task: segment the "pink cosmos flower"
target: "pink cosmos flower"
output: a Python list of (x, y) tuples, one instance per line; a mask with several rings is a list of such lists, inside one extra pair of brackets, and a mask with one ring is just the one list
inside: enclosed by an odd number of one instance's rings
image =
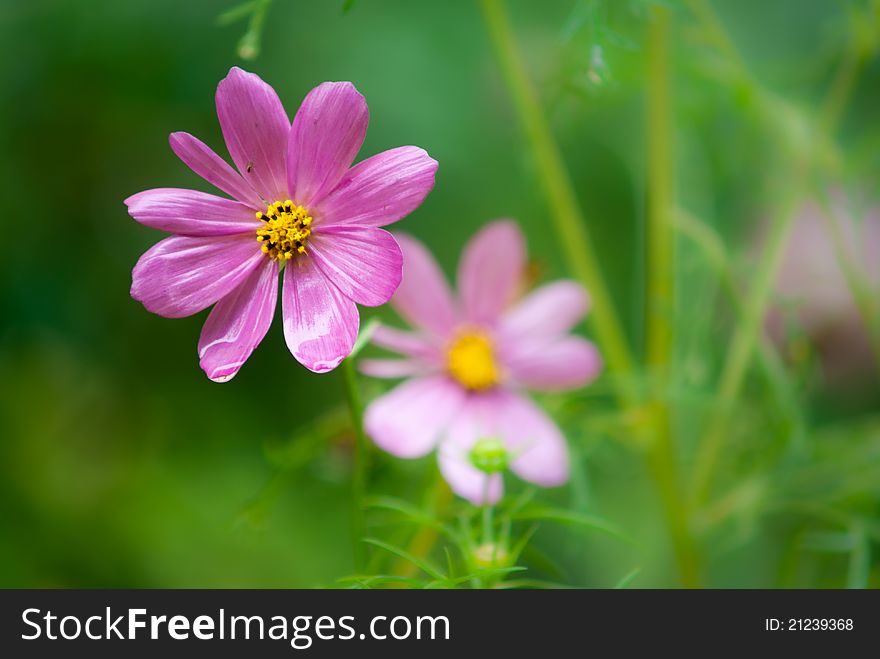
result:
[(410, 145), (389, 150), (351, 166), (367, 132), (368, 108), (363, 97), (350, 82), (326, 82), (308, 93), (291, 124), (275, 91), (257, 76), (234, 67), (217, 88), (216, 105), (223, 136), (237, 171), (190, 133), (177, 132), (170, 135), (171, 149), (196, 173), (234, 199), (183, 189), (163, 188), (144, 191), (125, 200), (130, 214), (137, 222), (174, 234), (149, 249), (134, 267), (131, 294), (150, 311), (166, 317), (185, 317), (214, 305), (204, 325), (198, 347), (201, 367), (212, 381), (231, 380), (263, 338), (272, 322), (278, 294), (279, 273), (283, 271), (282, 310), (284, 336), (293, 357), (313, 372), (333, 370), (351, 351), (360, 326), (356, 303), (374, 307), (388, 301), (401, 281), (402, 254), (393, 236), (379, 227), (398, 221), (419, 206), (433, 187), (437, 164), (424, 150)]
[[(815, 347), (826, 378), (833, 384), (857, 383), (874, 372), (870, 334), (854, 298), (822, 208), (816, 202), (806, 202), (798, 210), (777, 278), (776, 288), (781, 304), (768, 314), (767, 323), (770, 335), (781, 346), (785, 341), (783, 326), (784, 317), (792, 314)], [(830, 193), (831, 221), (839, 233), (846, 260), (853, 275), (876, 296), (880, 293), (880, 207), (866, 204), (860, 195), (834, 189)]]
[(514, 222), (501, 219), (484, 227), (465, 248), (458, 270), (458, 296), (455, 300), (436, 262), (422, 244), (409, 236), (397, 235), (405, 256), (403, 282), (390, 303), (417, 331), (409, 332), (381, 326), (372, 339), (375, 344), (402, 354), (406, 359), (364, 360), (360, 368), (374, 377), (405, 377), (409, 379), (370, 404), (365, 413), (365, 429), (379, 447), (402, 458), (422, 457), (437, 446), (440, 470), (455, 492), (474, 503), (496, 502), (502, 494), (501, 471), (507, 466), (521, 478), (542, 486), (558, 486), (568, 479), (568, 453), (560, 430), (523, 392), (524, 388), (556, 391), (579, 387), (593, 380), (601, 369), (601, 359), (594, 345), (568, 332), (585, 314), (589, 305), (587, 293), (576, 282), (559, 281), (541, 287), (517, 301), (526, 265), (525, 239)]

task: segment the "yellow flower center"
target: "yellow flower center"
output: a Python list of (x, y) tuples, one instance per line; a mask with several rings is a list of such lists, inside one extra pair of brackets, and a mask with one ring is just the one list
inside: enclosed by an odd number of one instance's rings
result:
[(471, 390), (479, 391), (488, 389), (496, 385), (499, 379), (499, 372), (495, 361), (493, 346), (488, 337), (481, 333), (475, 332), (468, 332), (457, 337), (448, 349), (447, 354), (447, 364), (448, 372), (464, 387)]
[(257, 212), (255, 216), (265, 224), (256, 231), (257, 239), (262, 245), (262, 252), (272, 259), (286, 261), (298, 254), (304, 254), (306, 250), (306, 244), (311, 233), (310, 227), (312, 219), (307, 210), (302, 206), (296, 205), (290, 199), (283, 202), (278, 201), (268, 206), (266, 213)]

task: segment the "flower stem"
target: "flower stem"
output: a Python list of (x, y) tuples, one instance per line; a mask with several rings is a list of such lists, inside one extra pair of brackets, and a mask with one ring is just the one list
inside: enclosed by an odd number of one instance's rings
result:
[(484, 502), (482, 506), (482, 526), (483, 544), (489, 546), (494, 545), (494, 506), (490, 501), (489, 491), (490, 489), (490, 478), (486, 475), (484, 487)]
[[(495, 542), (494, 523), (494, 515), (495, 509), (490, 497), (490, 490), (491, 480), (490, 475), (484, 475), (483, 496), (483, 500), (481, 507), (482, 545), (477, 551), (492, 552), (483, 557), (491, 567), (496, 567), (495, 562), (497, 557), (498, 547)], [(492, 576), (485, 576), (478, 579), (480, 588), (492, 588), (496, 582), (496, 577)]]
[(685, 587), (698, 587), (700, 578), (698, 551), (689, 528), (687, 505), (682, 490), (672, 431), (672, 417), (668, 397), (673, 349), (674, 279), (674, 160), (672, 150), (672, 124), (670, 114), (669, 38), (670, 20), (669, 9), (657, 7), (653, 10), (648, 49), (648, 115), (647, 119), (648, 165), (647, 261), (646, 360), (652, 383), (651, 413), (653, 440), (649, 446), (648, 461), (660, 495), (682, 583)]
[[(818, 201), (841, 268), (856, 304), (866, 326), (875, 363), (880, 373), (880, 321), (877, 317), (871, 292), (860, 279), (854, 269), (846, 249), (840, 228), (826, 190), (820, 187), (817, 191)], [(861, 71), (876, 46), (870, 47), (857, 31), (847, 40), (847, 48), (838, 66), (822, 106), (820, 117), (820, 126), (830, 136), (836, 129), (844, 112), (846, 105)], [(857, 26), (862, 21), (868, 24), (880, 17), (880, 2), (876, 0), (864, 8), (861, 15), (852, 22)]]
[(671, 130), (668, 52), (669, 11), (659, 6), (652, 11), (653, 19), (649, 34), (648, 63), (648, 183), (647, 246), (648, 274), (647, 278), (646, 349), (647, 365), (662, 387), (668, 379), (672, 345), (673, 286), (674, 282), (673, 259), (674, 238), (673, 215), (673, 163)]
[[(846, 50), (836, 70), (829, 89), (821, 106), (820, 121), (820, 127), (827, 135), (834, 132), (843, 114), (853, 88), (861, 70), (870, 53), (865, 47), (864, 42), (857, 34), (852, 34), (848, 40)], [(865, 8), (865, 15), (859, 18), (866, 21), (876, 20), (877, 8), (875, 3), (875, 7)]]
[[(430, 554), (437, 542), (440, 535), (436, 527), (423, 526), (415, 533), (407, 548), (407, 553), (420, 559), (426, 558)], [(431, 513), (435, 518), (440, 519), (445, 515), (452, 501), (452, 491), (438, 472), (435, 485), (428, 502)], [(408, 577), (414, 576), (419, 568), (412, 562), (401, 559), (396, 562), (392, 574)]]
[[(589, 291), (593, 301), (592, 321), (599, 341), (605, 354), (610, 372), (620, 376), (626, 376), (632, 373), (633, 362), (627, 342), (608, 292), (570, 179), (523, 61), (517, 48), (503, 0), (480, 0), (483, 15), (512, 100), (536, 161), (540, 178), (568, 267)], [(620, 390), (619, 395), (624, 399), (628, 394)]]
[(863, 278), (843, 235), (842, 218), (836, 212), (826, 190), (819, 188), (816, 193), (822, 218), (832, 243), (838, 263), (866, 330), (875, 366), (880, 375), (880, 320), (876, 312), (872, 291)]
[[(676, 228), (701, 248), (719, 280), (721, 288), (735, 312), (735, 318), (742, 318), (746, 304), (737, 286), (729, 258), (724, 249), (722, 239), (716, 232), (703, 222), (682, 209), (677, 209), (676, 214)], [(756, 354), (757, 365), (776, 401), (781, 417), (786, 419), (791, 426), (790, 437), (799, 438), (804, 435), (806, 421), (798, 402), (796, 390), (787, 375), (784, 364), (776, 348), (771, 343), (767, 337), (762, 335), (758, 339)]]
[[(771, 227), (768, 243), (759, 263), (756, 278), (731, 342), (722, 371), (717, 400), (696, 455), (692, 484), (692, 498), (695, 505), (701, 504), (706, 496), (730, 420), (731, 409), (741, 390), (756, 344), (760, 341), (762, 323), (769, 303), (777, 273), (798, 205), (808, 190), (809, 163), (795, 155), (791, 168), (793, 172), (785, 186), (786, 192), (776, 218)], [(834, 78), (817, 125), (817, 132), (830, 134), (837, 125), (853, 87), (863, 54), (853, 48), (844, 58)], [(689, 4), (722, 53), (735, 64), (743, 79), (751, 78), (735, 46), (728, 36), (707, 0), (690, 0)]]
[(769, 239), (758, 265), (757, 274), (744, 308), (743, 313), (734, 333), (721, 374), (716, 404), (697, 452), (694, 466), (692, 491), (694, 502), (699, 505), (704, 499), (725, 438), (732, 408), (741, 390), (755, 347), (761, 335), (761, 328), (773, 290), (777, 272), (786, 246), (793, 221), (804, 187), (799, 181), (801, 177), (796, 175), (793, 181), (789, 183), (787, 195), (776, 218), (771, 225)]
[(352, 492), (352, 544), (355, 567), (358, 571), (363, 569), (365, 562), (365, 549), (362, 540), (365, 536), (365, 521), (364, 502), (366, 494), (367, 460), (367, 442), (363, 427), (363, 405), (357, 381), (357, 375), (353, 359), (347, 357), (342, 364), (347, 402), (349, 407), (354, 438)]

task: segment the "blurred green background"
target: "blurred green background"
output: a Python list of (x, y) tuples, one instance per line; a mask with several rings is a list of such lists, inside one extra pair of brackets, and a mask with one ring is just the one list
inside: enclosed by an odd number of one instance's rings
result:
[[(0, 163), (6, 232), (0, 255), (0, 587), (300, 587), (327, 585), (353, 571), (349, 534), (350, 445), (340, 373), (318, 376), (299, 367), (286, 350), (278, 320), (240, 374), (229, 384), (215, 385), (199, 370), (195, 347), (205, 314), (177, 321), (153, 316), (129, 297), (131, 266), (161, 235), (128, 218), (122, 199), (148, 187), (210, 188), (177, 160), (166, 143), (170, 131), (191, 131), (226, 157), (212, 101), (216, 85), (233, 64), (254, 71), (275, 87), (291, 116), (307, 91), (324, 80), (352, 80), (368, 100), (372, 119), (361, 157), (403, 144), (422, 145), (440, 164), (435, 190), (420, 209), (396, 226), (426, 241), (450, 274), (463, 243), (484, 222), (504, 215), (520, 220), (540, 280), (568, 276), (527, 149), (476, 3), (359, 0), (345, 13), (342, 0), (276, 0), (268, 10), (259, 57), (244, 63), (235, 52), (245, 24), (217, 26), (217, 16), (236, 2), (5, 0), (0, 5), (3, 93), (0, 108)], [(753, 88), (731, 76), (699, 31), (688, 8), (676, 2), (509, 2), (514, 29), (565, 157), (616, 304), (633, 347), (643, 343), (645, 171), (645, 34), (653, 4), (670, 5), (674, 19), (674, 109), (677, 201), (717, 231), (744, 283), (763, 220), (785, 185), (786, 157), (778, 146), (781, 129), (796, 148), (819, 145), (832, 185), (877, 201), (880, 134), (880, 66), (873, 55), (877, 26), (865, 23), (866, 2), (725, 0), (713, 4), (754, 78)], [(861, 569), (865, 585), (879, 583), (871, 550), (880, 536), (880, 400), (875, 369), (829, 381), (812, 338), (794, 330), (781, 351), (797, 400), (801, 448), (789, 461), (793, 419), (769, 408), (760, 376), (752, 374), (744, 391), (734, 454), (726, 456), (720, 479), (747, 488), (706, 534), (708, 584), (722, 586), (841, 586)], [(571, 485), (541, 497), (612, 520), (638, 539), (641, 549), (625, 549), (604, 538), (546, 524), (537, 534), (530, 562), (535, 574), (582, 586), (611, 586), (633, 566), (641, 566), (636, 587), (677, 584), (657, 497), (634, 445), (626, 440), (605, 379), (571, 399), (547, 398), (572, 443), (576, 467)], [(676, 365), (683, 465), (687, 466), (693, 431), (713, 388), (734, 320), (707, 259), (690, 241), (679, 239)], [(809, 128), (841, 58), (859, 37), (869, 44), (839, 128), (827, 146)], [(431, 458), (407, 464), (376, 454), (370, 490), (416, 500), (435, 470)], [(785, 106), (774, 125), (756, 87)], [(774, 486), (796, 507), (781, 515)], [(364, 381), (368, 399), (386, 385)], [(290, 416), (262, 413), (269, 406)]]

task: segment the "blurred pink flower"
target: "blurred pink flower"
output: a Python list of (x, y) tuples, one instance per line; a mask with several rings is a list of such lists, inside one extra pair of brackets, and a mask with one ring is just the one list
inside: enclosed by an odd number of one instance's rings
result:
[[(809, 202), (799, 210), (783, 258), (777, 282), (777, 292), (787, 308), (794, 308), (794, 317), (815, 346), (827, 377), (833, 381), (840, 381), (861, 372), (870, 372), (873, 365), (869, 336), (843, 270), (828, 226), (829, 220), (817, 204)], [(880, 296), (880, 209), (875, 207), (864, 213), (854, 211), (855, 200), (836, 190), (832, 195), (831, 221), (840, 235), (848, 266), (859, 280), (873, 291), (875, 300)], [(778, 343), (783, 340), (781, 309), (775, 309), (768, 319), (770, 333)]]
[(401, 280), (402, 254), (394, 238), (380, 227), (401, 219), (420, 205), (433, 186), (437, 163), (423, 150), (412, 145), (391, 149), (351, 166), (365, 138), (369, 112), (364, 98), (350, 82), (326, 82), (308, 93), (291, 124), (275, 91), (257, 76), (234, 67), (216, 89), (217, 112), (224, 139), (238, 172), (194, 136), (181, 132), (170, 135), (171, 149), (196, 173), (235, 200), (192, 190), (165, 188), (143, 191), (125, 200), (130, 214), (140, 223), (174, 234), (149, 249), (134, 267), (131, 294), (150, 311), (166, 317), (185, 317), (215, 304), (204, 325), (198, 347), (201, 367), (212, 381), (231, 380), (263, 338), (272, 322), (278, 294), (279, 274), (283, 269), (282, 311), (284, 336), (291, 353), (303, 365), (314, 372), (332, 371), (351, 351), (360, 326), (356, 303), (372, 307), (387, 302)]
[[(514, 222), (503, 220), (486, 225), (466, 246), (458, 270), (458, 299), (454, 298), (437, 263), (423, 245), (409, 236), (397, 236), (404, 253), (403, 282), (390, 303), (415, 329), (414, 333), (380, 326), (372, 343), (404, 355), (405, 359), (363, 360), (362, 371), (375, 377), (410, 378), (370, 404), (365, 413), (365, 428), (379, 447), (402, 458), (420, 457), (437, 447), (441, 472), (456, 493), (476, 504), (497, 501), (502, 493), (501, 469), (509, 463), (511, 470), (523, 479), (542, 486), (557, 486), (568, 479), (568, 453), (560, 430), (521, 390), (525, 388), (556, 391), (579, 387), (595, 379), (602, 367), (597, 349), (586, 340), (568, 332), (585, 314), (589, 303), (585, 290), (573, 281), (560, 281), (542, 286), (514, 304), (526, 266), (524, 238)], [(498, 467), (486, 469), (487, 462)]]

